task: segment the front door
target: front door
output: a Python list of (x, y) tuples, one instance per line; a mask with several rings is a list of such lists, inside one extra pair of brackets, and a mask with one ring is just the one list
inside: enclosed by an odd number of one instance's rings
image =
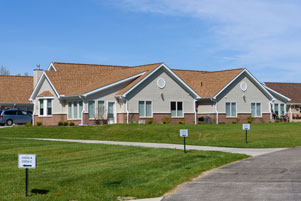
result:
[(115, 102), (108, 102), (108, 124), (112, 124), (116, 123), (115, 120)]

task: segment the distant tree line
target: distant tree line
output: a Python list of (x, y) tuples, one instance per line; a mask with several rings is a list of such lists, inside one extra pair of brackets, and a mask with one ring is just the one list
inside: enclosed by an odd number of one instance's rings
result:
[[(0, 70), (0, 75), (10, 75), (10, 72), (5, 66), (1, 65)], [(25, 71), (24, 76), (28, 76), (28, 72), (26, 72)], [(20, 76), (21, 76), (21, 73), (19, 73), (15, 75)]]

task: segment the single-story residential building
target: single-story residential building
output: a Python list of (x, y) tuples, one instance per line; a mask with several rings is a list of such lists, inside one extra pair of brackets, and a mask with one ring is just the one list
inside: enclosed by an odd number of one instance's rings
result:
[(195, 124), (199, 121), (209, 121), (213, 123), (230, 123), (234, 121), (247, 122), (248, 118), (253, 118), (255, 122), (267, 122), (273, 119), (273, 106), (275, 99), (269, 90), (263, 85), (245, 68), (210, 72), (206, 71), (180, 70), (170, 69), (165, 63), (158, 63), (131, 67), (127, 66), (117, 66), (84, 64), (52, 62), (46, 71), (38, 69), (34, 71), (34, 89), (30, 97), (34, 105), (34, 122), (41, 122), (45, 125), (56, 125), (61, 121), (73, 122), (77, 124), (126, 123), (147, 123), (151, 121), (155, 123), (169, 122), (176, 123), (183, 121), (188, 124)]
[(287, 115), (289, 119), (290, 122), (301, 122), (301, 83), (289, 83), (269, 82), (265, 82), (264, 84), (269, 91), (274, 94), (275, 97), (279, 97), (279, 99), (285, 99), (290, 100), (285, 104), (287, 105), (279, 104), (275, 104), (274, 106), (274, 110), (277, 116), (278, 114), (280, 118), (284, 115)]
[(29, 101), (29, 98), (33, 90), (33, 77), (31, 76), (18, 76), (4, 75), (0, 75), (0, 108), (1, 110), (9, 108), (17, 108), (26, 110), (31, 111), (33, 110), (33, 105), (31, 101)]

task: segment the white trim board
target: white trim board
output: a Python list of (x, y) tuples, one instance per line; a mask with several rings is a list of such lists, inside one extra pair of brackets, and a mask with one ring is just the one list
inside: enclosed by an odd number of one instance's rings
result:
[(244, 73), (245, 73), (250, 76), (250, 77), (258, 86), (259, 87), (269, 96), (271, 100), (274, 100), (274, 98), (271, 94), (257, 79), (246, 69), (245, 69), (241, 72), (233, 79), (221, 90), (212, 98), (215, 99), (226, 89), (236, 80)]
[(181, 79), (170, 69), (163, 63), (160, 65), (155, 69), (151, 72), (145, 77), (137, 83), (131, 88), (123, 94), (121, 96), (124, 98), (126, 98), (127, 95), (142, 83), (156, 72), (161, 68), (163, 67), (165, 69), (177, 80), (186, 88), (195, 96), (195, 99), (200, 99), (201, 97), (194, 91)]

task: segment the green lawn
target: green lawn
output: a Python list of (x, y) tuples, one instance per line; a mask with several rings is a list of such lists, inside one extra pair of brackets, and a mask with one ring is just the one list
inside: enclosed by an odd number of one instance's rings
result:
[[(57, 142), (49, 142), (20, 139), (9, 139), (0, 137), (0, 201), (20, 201), (25, 200), (38, 201), (78, 201), (117, 200), (117, 196), (124, 197), (134, 197), (138, 198), (157, 197), (162, 195), (179, 184), (199, 175), (201, 172), (247, 157), (244, 155), (216, 152), (210, 152), (190, 151), (185, 155), (182, 150), (160, 149), (106, 145)], [(29, 169), (29, 180), (30, 198), (24, 198), (24, 187), (25, 169), (17, 169), (17, 157), (18, 153), (37, 154), (37, 158), (38, 164), (36, 169)], [(16, 132), (10, 134), (17, 136), (18, 131), (35, 132), (46, 130), (51, 131), (48, 136), (54, 133), (55, 128), (14, 128), (4, 130)], [(62, 133), (67, 133), (78, 130), (82, 131), (96, 132), (92, 129), (101, 129), (100, 128), (62, 128)], [(37, 194), (32, 192), (44, 192), (48, 192), (45, 194)], [(109, 130), (115, 127), (107, 127)]]
[(250, 134), (248, 137), (249, 144), (245, 144), (245, 136), (241, 124), (204, 125), (139, 125), (135, 124), (125, 125), (126, 124), (101, 126), (83, 127), (20, 127), (0, 129), (0, 137), (19, 138), (53, 138), (76, 139), (110, 140), (115, 141), (148, 142), (166, 143), (183, 144), (183, 139), (179, 135), (179, 129), (184, 128), (189, 129), (189, 136), (187, 139), (187, 143), (193, 145), (221, 146), (224, 147), (254, 147), (258, 148), (277, 147), (293, 147), (301, 145), (301, 123), (267, 123), (265, 124), (252, 124)]

